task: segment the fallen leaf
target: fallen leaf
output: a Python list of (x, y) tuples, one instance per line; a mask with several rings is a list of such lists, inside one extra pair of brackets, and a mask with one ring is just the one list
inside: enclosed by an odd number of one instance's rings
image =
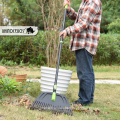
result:
[(7, 104), (6, 103), (2, 103), (3, 106), (7, 106)]
[(111, 111), (120, 112), (120, 111), (118, 111), (110, 109)]
[(88, 112), (89, 110), (89, 108), (85, 109), (85, 112)]
[(43, 120), (44, 117), (40, 117), (40, 119), (38, 120)]
[(97, 110), (96, 114), (99, 115), (100, 114), (100, 110)]
[(109, 112), (105, 112), (105, 114), (109, 114)]
[(96, 109), (92, 111), (95, 112), (96, 115), (99, 115), (100, 114), (100, 110), (99, 109)]
[(110, 102), (107, 102), (107, 104), (110, 104)]

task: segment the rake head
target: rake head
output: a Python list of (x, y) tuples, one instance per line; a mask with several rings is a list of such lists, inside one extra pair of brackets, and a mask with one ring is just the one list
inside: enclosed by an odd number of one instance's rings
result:
[(33, 103), (30, 109), (32, 110), (36, 109), (41, 110), (52, 111), (54, 113), (63, 113), (68, 115), (72, 115), (72, 113), (73, 115), (72, 110), (68, 101), (66, 97), (63, 95), (56, 93), (56, 100), (54, 101), (51, 100), (52, 94), (52, 92), (45, 92), (41, 93)]

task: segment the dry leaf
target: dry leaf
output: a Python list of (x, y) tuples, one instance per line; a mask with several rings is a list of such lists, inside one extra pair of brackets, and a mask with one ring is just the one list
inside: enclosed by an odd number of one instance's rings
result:
[(99, 115), (100, 114), (100, 110), (99, 109), (96, 109), (92, 111), (95, 112), (96, 115)]
[(120, 111), (118, 111), (110, 109), (111, 111), (120, 112)]
[(107, 104), (110, 104), (110, 102), (107, 102)]
[(109, 112), (105, 112), (105, 114), (109, 114)]
[(7, 104), (6, 103), (2, 103), (3, 106), (7, 106)]

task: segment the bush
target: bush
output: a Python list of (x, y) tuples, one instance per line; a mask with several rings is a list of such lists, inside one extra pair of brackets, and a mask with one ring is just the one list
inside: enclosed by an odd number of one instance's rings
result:
[[(21, 60), (23, 65), (25, 63), (26, 63), (38, 65), (45, 65), (47, 64), (46, 51), (46, 45), (48, 40), (45, 39), (45, 32), (41, 31), (42, 32), (39, 32), (37, 36), (27, 37), (5, 37), (0, 37), (0, 49), (1, 53), (0, 54), (0, 58), (1, 62), (0, 63), (8, 65), (14, 65), (21, 64)], [(108, 65), (115, 64), (120, 64), (120, 35), (118, 34), (112, 34), (108, 33), (110, 34), (101, 34), (97, 51), (97, 53), (94, 57), (93, 62), (95, 64), (110, 64)], [(61, 58), (60, 63), (62, 65), (70, 65), (68, 66), (74, 65), (76, 64), (75, 53), (70, 51), (69, 49), (69, 45), (70, 39), (68, 36), (67, 38), (65, 38), (62, 48)]]
[(41, 65), (46, 64), (46, 58), (45, 54), (46, 40), (44, 38), (44, 32), (40, 32), (37, 36), (25, 37), (18, 36), (16, 37), (17, 36), (12, 37), (14, 36), (6, 37), (0, 37), (0, 52), (1, 50), (0, 56), (0, 60), (4, 59), (5, 60), (9, 61), (13, 61), (19, 64), (20, 64), (22, 60), (24, 64), (25, 63), (29, 62), (33, 64), (39, 64)]
[(4, 77), (6, 78), (0, 77), (0, 98), (2, 98), (3, 94), (7, 93), (5, 94), (15, 93), (16, 91), (20, 91), (20, 87), (19, 87), (21, 83), (20, 82), (16, 82), (16, 81), (15, 77), (13, 80), (10, 76), (10, 78), (7, 76)]
[(108, 28), (109, 32), (114, 33), (120, 33), (120, 18), (117, 19), (113, 21), (113, 22), (108, 25)]
[(120, 35), (118, 34), (101, 34), (99, 42), (98, 49), (96, 56), (94, 58), (94, 63), (97, 64), (110, 64), (108, 65), (115, 64), (120, 64), (120, 48), (119, 50), (120, 46)]

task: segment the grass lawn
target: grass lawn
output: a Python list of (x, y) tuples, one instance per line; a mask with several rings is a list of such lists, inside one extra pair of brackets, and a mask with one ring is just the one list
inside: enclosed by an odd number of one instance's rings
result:
[[(98, 79), (109, 79), (113, 80), (117, 79), (115, 80), (120, 80), (120, 66), (115, 65), (113, 66), (94, 66), (95, 78)], [(21, 67), (18, 66), (14, 67), (7, 67), (8, 70), (8, 74), (27, 74), (28, 78), (35, 78), (37, 79), (41, 78), (41, 72), (40, 74), (41, 69), (37, 67), (28, 68), (30, 67), (26, 66)], [(72, 70), (73, 72), (71, 80), (72, 79), (79, 79), (77, 78), (76, 67), (74, 66), (61, 66), (60, 69)]]
[[(0, 116), (4, 116), (0, 118), (2, 118), (2, 120), (120, 120), (120, 87), (119, 85), (101, 84), (96, 84), (95, 93), (94, 104), (92, 104), (88, 106), (82, 107), (85, 109), (90, 109), (87, 111), (77, 112), (73, 111), (73, 116), (69, 116), (62, 114), (57, 115), (50, 112), (40, 111), (34, 110), (30, 110), (24, 107), (24, 106), (6, 105), (0, 104)], [(71, 103), (78, 98), (78, 89), (79, 85), (77, 84), (70, 84), (67, 91), (66, 95), (70, 103)], [(32, 87), (28, 89), (29, 94), (35, 99), (40, 93), (40, 84), (38, 83), (31, 83), (29, 84), (33, 86)], [(24, 90), (23, 89), (22, 94), (25, 94), (26, 90)], [(4, 102), (7, 98), (8, 100), (8, 96), (4, 97)], [(19, 95), (15, 94), (15, 98), (19, 97), (17, 96)], [(100, 112), (95, 112), (97, 110)]]

